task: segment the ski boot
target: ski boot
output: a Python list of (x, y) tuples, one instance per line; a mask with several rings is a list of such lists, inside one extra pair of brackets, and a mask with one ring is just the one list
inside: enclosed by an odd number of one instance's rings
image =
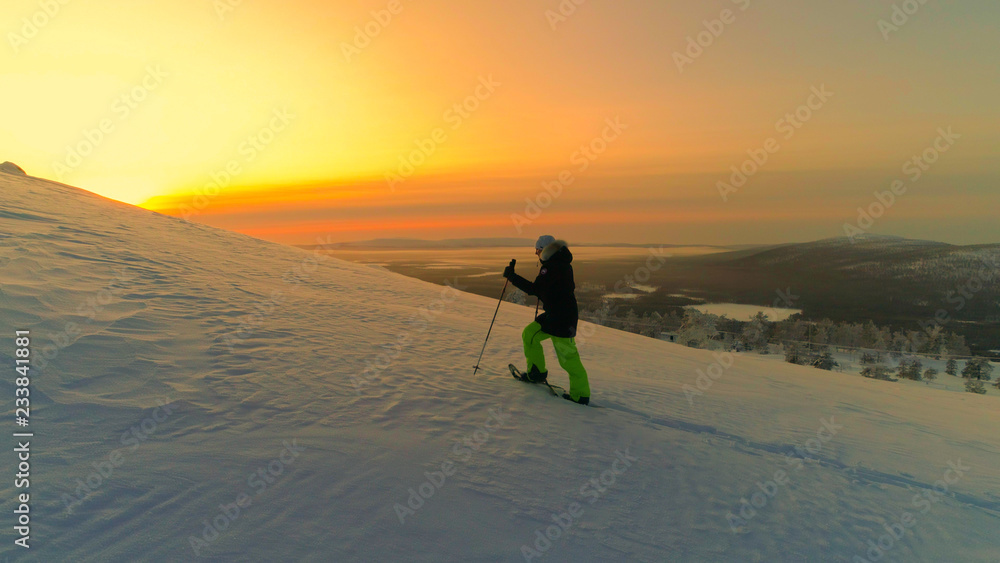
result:
[(537, 366), (532, 366), (531, 370), (525, 374), (525, 381), (532, 383), (547, 383), (547, 372), (542, 372), (538, 370)]

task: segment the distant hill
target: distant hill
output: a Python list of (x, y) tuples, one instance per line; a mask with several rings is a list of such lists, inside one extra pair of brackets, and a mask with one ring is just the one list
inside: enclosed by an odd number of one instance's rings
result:
[[(477, 238), (430, 240), (403, 238), (383, 238), (363, 241), (353, 241), (336, 243), (322, 246), (328, 249), (382, 249), (386, 250), (411, 249), (436, 249), (459, 248), (501, 247), (523, 247), (534, 244), (534, 239), (522, 238)], [(322, 245), (295, 245), (301, 248), (308, 249), (316, 249)]]
[(798, 298), (795, 304), (806, 318), (844, 321), (873, 320), (878, 323), (915, 328), (936, 323), (946, 330), (965, 334), (974, 350), (995, 349), (1000, 343), (1000, 285), (995, 282), (1000, 269), (1000, 244), (972, 245), (965, 246), (887, 236), (867, 236), (852, 242), (846, 238), (840, 238), (676, 259), (671, 274), (679, 282), (701, 290), (693, 293), (709, 300), (733, 300), (740, 303), (766, 304), (772, 302), (777, 291), (789, 289)]
[(1000, 268), (1000, 244), (960, 246), (945, 243), (884, 236), (868, 236), (852, 242), (845, 237), (826, 239), (808, 243), (792, 244), (733, 253), (723, 253), (706, 256), (705, 260), (737, 266), (760, 268), (773, 268), (812, 269), (829, 273), (836, 272), (846, 277), (860, 279), (876, 275), (882, 279), (900, 279), (944, 282), (971, 278), (985, 267)]
[[(322, 245), (325, 249), (373, 249), (392, 250), (411, 249), (429, 249), (523, 247), (529, 247), (534, 244), (535, 238), (509, 238), (458, 238), (435, 240), (431, 240), (404, 238), (386, 238), (361, 241), (355, 241), (335, 243), (331, 245)], [(571, 243), (575, 247), (611, 247), (634, 248), (684, 248), (694, 246), (719, 249), (734, 250), (752, 248), (762, 248), (758, 245), (730, 245), (726, 246), (640, 243)], [(311, 249), (318, 249), (321, 245), (294, 245), (300, 248)]]

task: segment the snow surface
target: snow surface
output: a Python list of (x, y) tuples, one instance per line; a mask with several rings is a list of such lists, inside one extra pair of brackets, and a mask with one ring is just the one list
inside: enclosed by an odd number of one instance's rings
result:
[[(13, 546), (14, 452), (7, 450), (2, 490), (8, 530), (0, 557), (22, 561), (524, 561), (523, 546), (540, 550), (534, 561), (866, 561), (869, 540), (893, 546), (876, 554), (884, 561), (991, 561), (1000, 558), (1000, 416), (996, 394), (982, 396), (871, 380), (743, 355), (732, 358), (587, 324), (578, 342), (599, 410), (575, 405), (509, 378), (507, 362), (520, 363), (520, 330), (532, 317), (532, 308), (503, 303), (478, 376), (471, 373), (497, 301), (342, 261), (149, 212), (41, 179), (0, 175), (0, 352), (5, 366), (14, 366), (14, 330), (32, 331), (31, 549)], [(10, 370), (1, 380), (12, 432), (14, 376)], [(892, 540), (883, 525), (908, 523), (902, 540)], [(412, 494), (430, 496), (411, 513), (402, 512)], [(566, 380), (547, 347), (554, 382)], [(740, 501), (745, 498), (760, 505), (752, 515)], [(537, 538), (547, 530), (559, 538), (549, 544)], [(948, 473), (949, 461), (969, 468)], [(692, 394), (701, 372), (702, 394)]]

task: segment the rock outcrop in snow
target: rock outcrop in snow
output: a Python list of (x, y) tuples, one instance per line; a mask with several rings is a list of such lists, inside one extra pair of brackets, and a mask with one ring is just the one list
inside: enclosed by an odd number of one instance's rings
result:
[(0, 164), (0, 172), (11, 174), (15, 175), (26, 176), (25, 171), (15, 164), (8, 161)]

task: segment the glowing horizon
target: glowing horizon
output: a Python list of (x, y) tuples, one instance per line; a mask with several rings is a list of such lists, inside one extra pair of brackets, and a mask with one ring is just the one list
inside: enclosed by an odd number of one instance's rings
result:
[[(30, 174), (76, 185), (111, 198), (282, 242), (309, 242), (320, 233), (338, 233), (346, 240), (402, 236), (421, 238), (509, 237), (541, 229), (588, 241), (775, 242), (836, 237), (898, 179), (907, 187), (870, 232), (965, 243), (1000, 242), (988, 210), (998, 208), (1000, 112), (992, 56), (1000, 42), (988, 22), (997, 20), (998, 6), (925, 4), (903, 22), (888, 5), (765, 5), (743, 0), (667, 5), (649, 0), (623, 4), (583, 3), (570, 10), (557, 2), (522, 5), (383, 0), (348, 2), (297, 0), (283, 4), (180, 1), (123, 8), (111, 0), (62, 4), (50, 15), (34, 0), (13, 1), (0, 81), (10, 113), (0, 125), (0, 159), (18, 163)], [(915, 181), (904, 166), (927, 151), (949, 127), (957, 137)], [(543, 203), (552, 202), (526, 223), (528, 200)], [(752, 171), (739, 187), (740, 169)]]

